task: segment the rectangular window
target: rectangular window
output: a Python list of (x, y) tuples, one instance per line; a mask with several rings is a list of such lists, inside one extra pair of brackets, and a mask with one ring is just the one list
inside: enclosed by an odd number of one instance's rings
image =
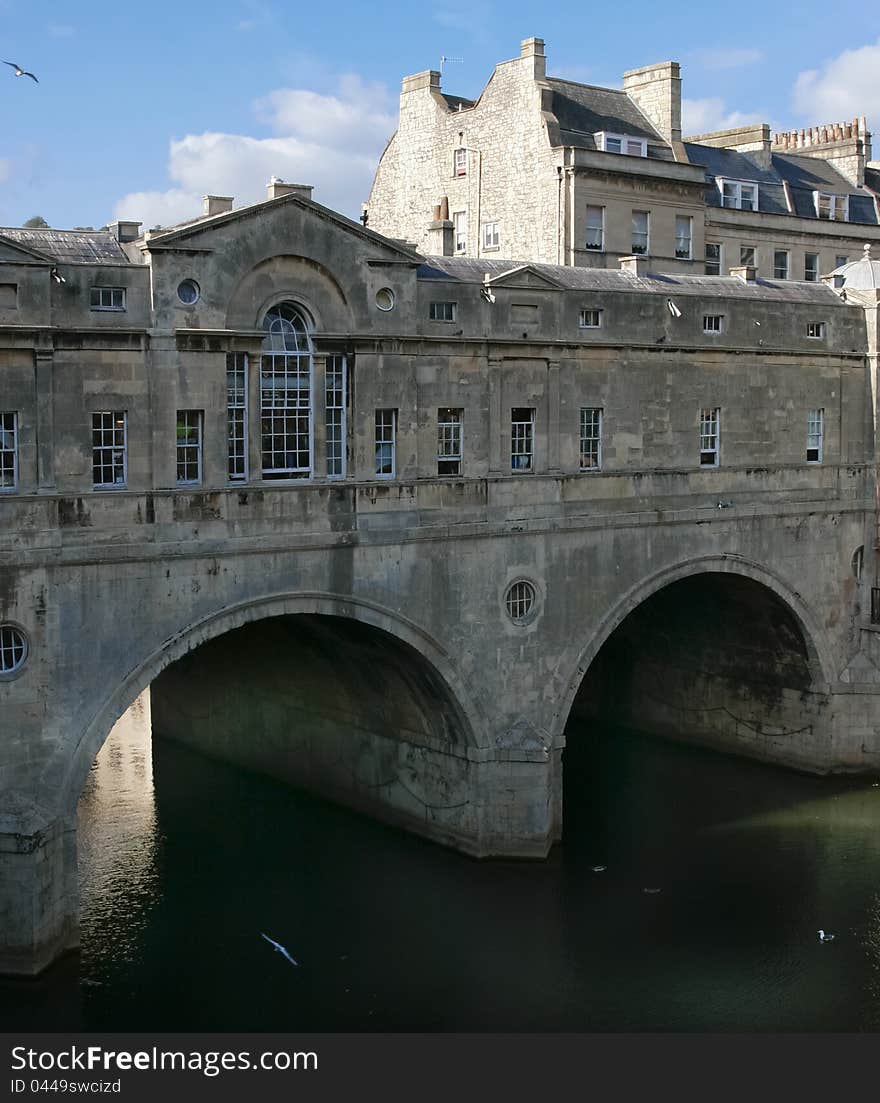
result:
[(692, 227), (693, 221), (691, 217), (687, 216), (676, 216), (675, 223), (675, 255), (677, 259), (691, 259), (692, 255)]
[(780, 280), (789, 280), (790, 262), (789, 252), (784, 250), (776, 250), (774, 253), (774, 278)]
[(807, 328), (807, 337), (814, 339), (824, 339), (826, 332), (826, 323), (821, 321), (819, 322), (809, 322)]
[(176, 436), (176, 449), (177, 485), (195, 485), (201, 483), (202, 475), (203, 412), (199, 410), (177, 411)]
[(808, 412), (807, 439), (807, 462), (816, 463), (822, 463), (824, 432), (824, 409), (813, 409)]
[(466, 224), (466, 211), (453, 212), (453, 222), (454, 248), (456, 253), (465, 253), (467, 244), (466, 239), (467, 235)]
[(396, 457), (397, 409), (376, 409), (375, 414), (375, 475), (394, 478), (396, 472)]
[(723, 332), (723, 315), (703, 315), (703, 332), (709, 334), (719, 334)]
[(309, 351), (265, 353), (261, 356), (260, 373), (261, 408), (261, 452), (262, 478), (267, 481), (309, 477), (311, 472), (312, 418), (311, 385), (311, 357)]
[(601, 467), (601, 445), (603, 412), (601, 408), (580, 408), (580, 471), (598, 471)]
[(534, 464), (534, 440), (535, 408), (512, 408), (511, 413), (511, 471), (532, 471)]
[(817, 282), (819, 270), (819, 255), (814, 253), (805, 253), (804, 278), (806, 282)]
[(718, 178), (717, 183), (721, 193), (722, 207), (746, 210), (758, 210), (758, 185), (736, 181), (731, 181)]
[(623, 153), (630, 156), (647, 156), (647, 139), (625, 135), (600, 132), (595, 135), (598, 148), (607, 152)]
[(460, 475), (462, 471), (462, 434), (463, 410), (459, 408), (439, 408), (437, 416), (438, 422), (437, 470), (438, 475)]
[(601, 328), (602, 322), (602, 310), (598, 308), (585, 308), (580, 310), (579, 315), (579, 328)]
[(843, 221), (848, 221), (848, 196), (823, 193), (817, 191), (813, 193), (816, 212), (819, 219)]
[(700, 466), (718, 466), (719, 460), (719, 432), (720, 408), (705, 408), (700, 411)]
[(92, 413), (92, 448), (93, 486), (97, 488), (124, 487), (127, 480), (127, 413), (123, 411), (101, 411)]
[(343, 478), (346, 473), (346, 443), (347, 381), (347, 358), (342, 355), (330, 355), (326, 357), (325, 376), (325, 418), (326, 440), (326, 472), (328, 478)]
[(632, 210), (632, 254), (644, 254), (648, 253), (649, 243), (649, 212), (636, 210)]
[(586, 206), (586, 240), (585, 245), (586, 249), (601, 251), (604, 249), (604, 216), (605, 208), (600, 206)]
[(707, 242), (705, 246), (705, 274), (712, 276), (721, 276), (722, 252), (722, 247), (720, 243), (711, 243)]
[(835, 268), (839, 268), (848, 263), (848, 257), (844, 255), (839, 255), (835, 257)]
[(227, 382), (227, 476), (230, 481), (246, 481), (248, 474), (248, 363), (247, 355), (243, 353), (227, 354), (226, 362)]
[(443, 322), (455, 322), (457, 315), (457, 303), (449, 301), (432, 301), (429, 305), (429, 320)]
[(498, 222), (486, 222), (483, 228), (483, 247), (488, 250), (500, 248), (500, 234)]
[(467, 176), (467, 149), (463, 148), (456, 148), (454, 152), (454, 176), (459, 177)]
[(18, 432), (17, 411), (0, 412), (0, 492), (16, 490), (18, 482)]
[(125, 311), (126, 288), (110, 287), (91, 287), (90, 292), (90, 309), (94, 311)]
[(740, 265), (754, 267), (756, 266), (756, 252), (755, 247), (747, 246), (740, 246)]

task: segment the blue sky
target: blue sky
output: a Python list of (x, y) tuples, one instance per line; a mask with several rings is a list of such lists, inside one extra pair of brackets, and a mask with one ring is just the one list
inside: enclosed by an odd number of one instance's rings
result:
[(38, 212), (54, 226), (101, 225), (115, 216), (166, 224), (199, 214), (202, 193), (234, 194), (237, 204), (262, 198), (269, 175), (316, 185), (315, 199), (355, 217), (368, 194), (373, 167), (394, 127), (401, 76), (438, 66), (441, 54), (465, 59), (445, 67), (443, 90), (476, 97), (497, 62), (518, 56), (520, 39), (534, 35), (546, 39), (549, 74), (619, 88), (622, 71), (669, 58), (682, 64), (685, 127), (689, 132), (762, 120), (782, 129), (867, 115), (880, 137), (880, 16), (875, 5), (807, 1), (796, 7), (646, 2), (533, 4), (511, 0), (450, 0), (422, 6), (411, 2), (307, 4), (258, 0), (154, 0), (150, 3), (0, 0), (0, 57), (36, 72), (39, 84), (0, 69), (0, 225), (15, 226)]

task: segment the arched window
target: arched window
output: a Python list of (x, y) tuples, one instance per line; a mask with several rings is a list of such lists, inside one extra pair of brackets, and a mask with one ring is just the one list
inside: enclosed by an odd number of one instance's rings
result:
[(272, 307), (265, 316), (263, 324), (266, 334), (262, 346), (260, 381), (261, 395), (262, 479), (287, 479), (309, 477), (312, 470), (312, 349), (309, 324), (303, 312), (291, 302), (285, 302)]

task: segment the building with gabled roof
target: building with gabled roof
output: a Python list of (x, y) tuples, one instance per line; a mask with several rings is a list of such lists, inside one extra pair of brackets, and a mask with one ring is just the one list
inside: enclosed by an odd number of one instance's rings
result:
[(434, 70), (403, 79), (399, 125), (380, 161), (366, 208), (371, 227), (411, 242), (425, 252), (479, 258), (527, 258), (544, 263), (614, 268), (625, 255), (645, 255), (654, 269), (720, 275), (742, 265), (755, 266), (760, 277), (812, 281), (853, 258), (866, 240), (880, 242), (880, 165), (871, 161), (871, 141), (865, 119), (773, 135), (766, 123), (682, 139), (680, 66), (672, 61), (625, 72), (622, 90), (602, 88), (547, 76), (543, 39), (524, 39), (519, 57), (499, 64), (476, 102), (445, 94)]

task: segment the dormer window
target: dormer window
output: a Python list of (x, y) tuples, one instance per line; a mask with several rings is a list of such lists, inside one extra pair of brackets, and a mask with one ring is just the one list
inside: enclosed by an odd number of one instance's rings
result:
[(467, 148), (460, 147), (455, 149), (454, 154), (454, 177), (463, 177), (467, 175)]
[(618, 153), (631, 156), (647, 157), (647, 140), (642, 138), (605, 132), (600, 132), (595, 135), (598, 148), (606, 152)]
[(717, 183), (721, 196), (722, 207), (735, 209), (758, 210), (758, 184), (718, 178)]
[(817, 217), (821, 219), (839, 221), (848, 221), (848, 196), (824, 193), (816, 191), (813, 195)]

